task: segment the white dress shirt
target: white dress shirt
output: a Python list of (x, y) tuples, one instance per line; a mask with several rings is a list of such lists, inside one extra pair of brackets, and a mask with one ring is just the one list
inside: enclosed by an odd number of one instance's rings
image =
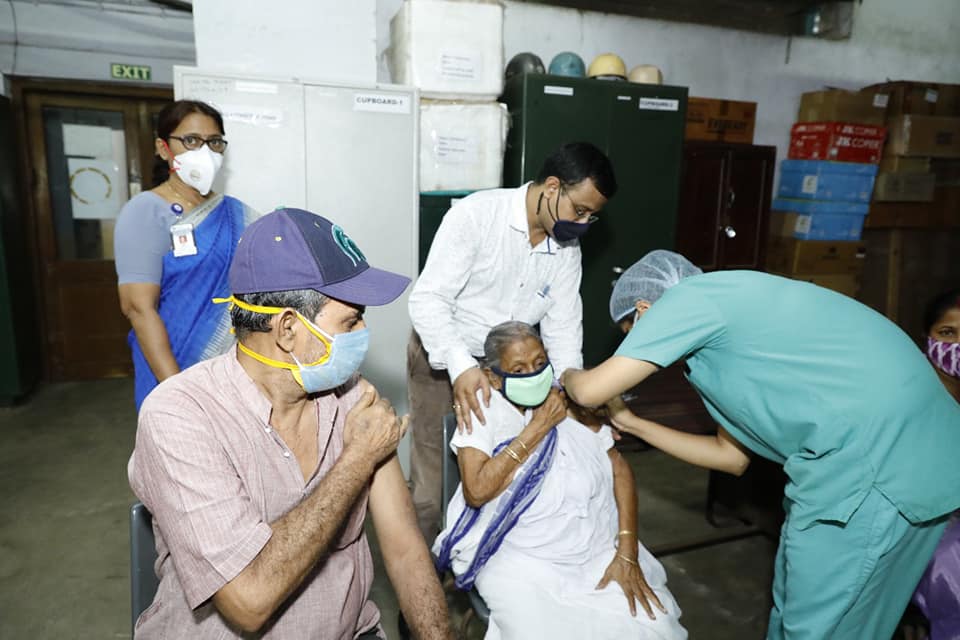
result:
[(456, 203), (445, 215), (433, 241), (425, 266), (409, 297), (410, 316), (434, 369), (446, 369), (452, 382), (465, 370), (477, 365), (476, 357), (483, 356), (483, 342), (491, 328), (505, 321), (516, 320), (540, 326), (541, 336), (557, 376), (566, 368), (582, 368), (582, 306), (579, 289), (582, 274), (580, 249), (577, 241), (560, 243), (549, 237), (534, 247), (530, 245), (526, 209), (527, 183), (523, 187), (476, 192)]

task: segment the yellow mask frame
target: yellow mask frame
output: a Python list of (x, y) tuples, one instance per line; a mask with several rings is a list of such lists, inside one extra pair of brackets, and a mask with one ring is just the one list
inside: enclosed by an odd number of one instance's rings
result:
[[(296, 363), (283, 362), (266, 357), (253, 351), (238, 341), (238, 349), (252, 358), (268, 366), (290, 370), (302, 387), (299, 368), (303, 366), (311, 366), (322, 365), (330, 359), (332, 352), (332, 337), (327, 336), (323, 331), (298, 311), (294, 310), (299, 319), (307, 328), (325, 347), (325, 353), (317, 361), (303, 365)], [(285, 308), (248, 304), (232, 295), (227, 298), (213, 298), (213, 304), (229, 304), (251, 312), (269, 315), (278, 315), (287, 309)]]

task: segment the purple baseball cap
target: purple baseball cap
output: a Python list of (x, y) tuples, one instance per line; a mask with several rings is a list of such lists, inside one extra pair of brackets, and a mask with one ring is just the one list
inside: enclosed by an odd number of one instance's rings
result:
[(248, 226), (241, 236), (229, 270), (229, 286), (233, 294), (240, 294), (312, 289), (343, 302), (373, 306), (384, 305), (398, 298), (410, 283), (409, 277), (370, 267), (363, 254), (342, 228), (321, 216), (299, 209), (282, 208), (265, 215)]

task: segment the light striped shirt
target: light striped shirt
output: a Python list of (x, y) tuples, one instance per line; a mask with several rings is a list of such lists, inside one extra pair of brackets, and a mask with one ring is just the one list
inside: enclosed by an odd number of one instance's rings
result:
[[(231, 352), (198, 364), (162, 382), (147, 398), (140, 412), (135, 449), (127, 468), (132, 490), (153, 514), (160, 583), (154, 603), (141, 615), (136, 627), (136, 638), (189, 638), (194, 640), (248, 637), (230, 627), (212, 604), (211, 597), (246, 568), (273, 535), (270, 524), (286, 514), (316, 489), (343, 451), (343, 432), (346, 414), (360, 396), (356, 380), (335, 391), (319, 395), (315, 401), (318, 420), (318, 466), (306, 482), (296, 457), (270, 426), (271, 405)], [(373, 563), (363, 527), (367, 503), (367, 491), (362, 492), (330, 550), (256, 637), (278, 639), (349, 639), (378, 626), (379, 610), (368, 598), (373, 579)]]

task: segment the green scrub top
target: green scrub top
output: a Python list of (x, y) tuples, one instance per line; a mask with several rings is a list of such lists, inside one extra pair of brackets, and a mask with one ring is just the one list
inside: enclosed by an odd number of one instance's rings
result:
[(806, 283), (753, 271), (724, 271), (689, 277), (667, 291), (637, 322), (615, 354), (664, 366), (686, 357), (688, 379), (702, 397), (710, 414), (738, 441), (759, 455), (783, 464), (789, 480), (786, 490), (793, 525), (805, 529), (818, 520), (846, 522), (873, 486), (883, 493), (911, 523), (931, 520), (960, 507), (960, 406), (953, 400), (918, 347), (891, 321), (849, 297)]

